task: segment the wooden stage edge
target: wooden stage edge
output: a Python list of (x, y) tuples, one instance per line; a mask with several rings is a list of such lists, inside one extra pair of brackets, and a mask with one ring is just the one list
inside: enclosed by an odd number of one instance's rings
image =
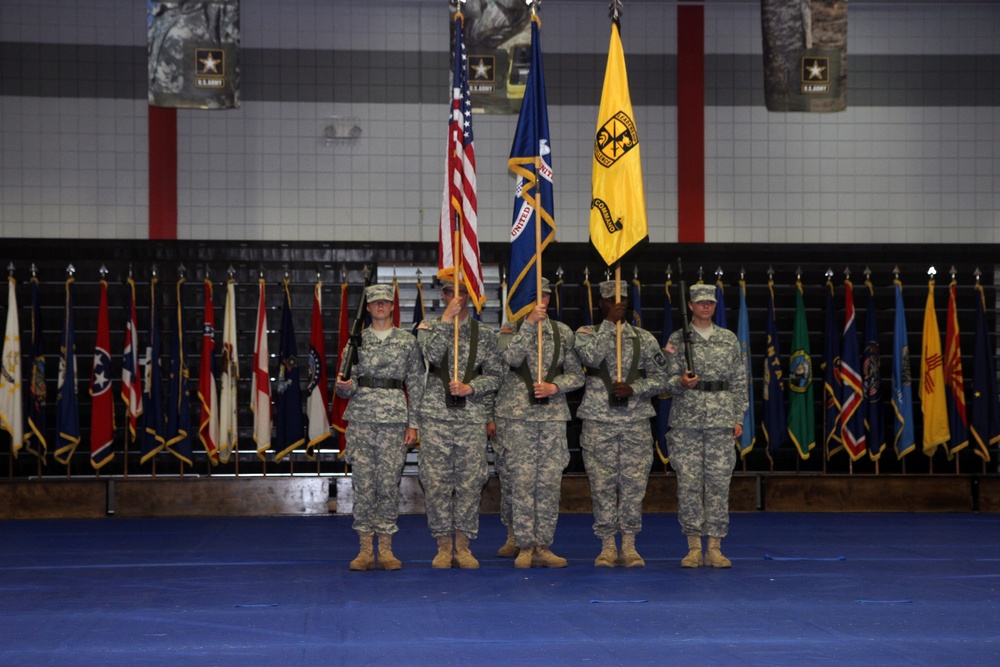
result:
[[(325, 477), (159, 478), (117, 478), (21, 480), (0, 482), (0, 520), (129, 517), (322, 515), (334, 513), (350, 514), (352, 506), (350, 479)], [(736, 474), (732, 479), (730, 507), (733, 512), (1000, 512), (1000, 476), (955, 475), (909, 476), (785, 475)], [(645, 513), (676, 512), (676, 481), (673, 475), (652, 475), (644, 503)], [(561, 512), (586, 514), (592, 511), (588, 478), (584, 474), (563, 477)], [(399, 493), (402, 513), (424, 513), (423, 496), (416, 476), (404, 475)], [(499, 512), (499, 489), (497, 479), (492, 476), (483, 491), (481, 509), (485, 513)]]

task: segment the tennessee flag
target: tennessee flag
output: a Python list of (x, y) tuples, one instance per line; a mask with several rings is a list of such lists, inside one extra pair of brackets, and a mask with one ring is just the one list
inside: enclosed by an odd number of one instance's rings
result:
[(208, 279), (204, 279), (204, 303), (203, 332), (199, 371), (198, 395), (200, 404), (199, 437), (212, 465), (219, 465), (219, 424), (218, 401), (215, 374), (215, 325), (212, 282)]
[(237, 338), (235, 291), (235, 281), (231, 278), (227, 283), (227, 292), (224, 315), (222, 350), (220, 369), (220, 389), (218, 409), (219, 433), (218, 448), (220, 461), (227, 464), (232, 453), (238, 450), (238, 401), (237, 382), (240, 377)]
[(108, 318), (107, 281), (101, 280), (95, 348), (90, 386), (91, 402), (91, 464), (94, 469), (100, 469), (114, 458), (113, 441), (115, 428), (111, 370), (110, 341)]
[(254, 417), (253, 434), (258, 457), (262, 460), (266, 460), (266, 451), (271, 447), (271, 415), (270, 382), (268, 367), (269, 361), (267, 334), (265, 287), (265, 282), (262, 277), (259, 281), (259, 299), (256, 317), (255, 342), (253, 357), (251, 396), (251, 408)]
[(951, 438), (949, 456), (969, 446), (969, 438), (964, 386), (964, 380), (961, 356), (960, 334), (957, 316), (956, 293), (956, 283), (953, 279), (949, 286), (949, 301), (946, 328), (945, 363), (943, 369)]
[[(452, 90), (446, 158), (446, 172), (439, 231), (439, 266), (438, 277), (444, 282), (452, 282), (457, 269), (478, 314), (485, 301), (477, 228), (477, 187), (471, 99), (469, 92), (467, 57), (463, 34), (464, 17), (460, 11), (455, 14), (455, 49)], [(458, 237), (458, 250), (456, 258), (456, 233)]]
[(329, 412), (330, 406), (328, 395), (328, 379), (326, 363), (325, 340), (322, 318), (321, 300), (322, 282), (317, 282), (314, 291), (309, 349), (309, 378), (307, 392), (308, 442), (306, 446), (306, 456), (313, 456), (315, 447), (331, 436)]
[(929, 282), (923, 329), (920, 394), (923, 419), (923, 452), (929, 457), (933, 456), (939, 445), (945, 445), (950, 439), (940, 334), (934, 307), (934, 288), (935, 282), (932, 278)]
[(592, 195), (590, 217), (590, 242), (609, 267), (620, 261), (629, 251), (648, 238), (645, 198), (640, 160), (640, 143), (632, 111), (624, 56), (620, 36), (620, 26), (616, 13), (612, 22), (612, 29), (594, 146), (592, 176)]
[(533, 13), (531, 21), (531, 60), (526, 90), (508, 163), (508, 169), (518, 177), (515, 186), (513, 218), (511, 230), (510, 284), (506, 312), (509, 321), (516, 321), (529, 313), (536, 303), (537, 272), (541, 253), (555, 237), (552, 160), (539, 32), (540, 19)]
[(11, 435), (11, 451), (15, 458), (24, 444), (21, 368), (21, 356), (16, 296), (16, 279), (9, 277), (9, 295), (6, 327), (3, 348), (3, 357), (0, 361), (0, 426)]

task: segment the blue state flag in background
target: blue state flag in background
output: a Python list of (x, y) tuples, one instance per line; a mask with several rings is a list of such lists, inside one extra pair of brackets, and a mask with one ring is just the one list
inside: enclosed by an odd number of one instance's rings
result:
[(305, 436), (301, 392), (300, 375), (298, 366), (297, 347), (291, 311), (289, 284), (285, 282), (279, 349), (279, 370), (276, 385), (277, 395), (275, 399), (275, 430), (273, 442), (275, 461), (280, 461), (296, 448), (305, 445)]
[(534, 14), (531, 21), (531, 53), (528, 80), (507, 168), (516, 175), (511, 238), (509, 275), (511, 280), (506, 310), (509, 321), (515, 321), (526, 315), (537, 302), (537, 272), (543, 250), (555, 237), (552, 159), (539, 31), (539, 21)]
[(754, 448), (756, 424), (754, 410), (754, 396), (751, 358), (748, 314), (746, 302), (746, 289), (745, 280), (739, 281), (740, 291), (739, 314), (737, 336), (748, 382), (748, 408), (744, 416), (742, 434), (739, 440), (740, 457), (744, 457)]
[(641, 283), (638, 278), (635, 278), (632, 283), (632, 296), (633, 302), (632, 325), (641, 328), (643, 325), (643, 316), (641, 302)]
[(994, 345), (991, 339), (987, 325), (985, 295), (983, 288), (978, 282), (975, 287), (976, 291), (976, 323), (973, 358), (977, 361), (973, 365), (972, 391), (969, 404), (970, 410), (969, 420), (970, 440), (973, 444), (975, 453), (985, 461), (990, 461), (989, 448), (1000, 440), (1000, 394), (998, 394), (994, 356)]
[(777, 335), (773, 286), (773, 280), (768, 280), (769, 302), (766, 326), (767, 345), (763, 377), (764, 394), (763, 399), (764, 416), (762, 422), (764, 434), (768, 444), (767, 451), (768, 457), (788, 441), (787, 424), (782, 378), (781, 358)]
[(724, 292), (721, 274), (717, 280), (716, 285), (715, 295), (717, 302), (716, 309), (713, 318), (713, 323), (722, 328), (728, 328), (727, 321), (724, 297)]
[(68, 465), (71, 457), (79, 443), (81, 437), (77, 388), (73, 294), (74, 277), (66, 280), (66, 297), (62, 335), (60, 343), (58, 384), (57, 389), (56, 443), (54, 457), (56, 461)]
[(184, 464), (193, 465), (190, 393), (189, 388), (189, 370), (187, 362), (183, 322), (183, 287), (185, 280), (182, 276), (177, 283), (177, 300), (173, 330), (171, 337), (170, 349), (165, 447)]
[(914, 450), (915, 442), (912, 391), (912, 380), (907, 333), (900, 281), (894, 279), (895, 293), (895, 315), (893, 341), (892, 387), (892, 404), (894, 415), (894, 446), (899, 459)]
[(141, 463), (145, 463), (165, 448), (166, 434), (162, 397), (160, 358), (161, 352), (160, 329), (157, 312), (156, 286), (158, 281), (156, 277), (152, 277), (150, 285), (150, 324), (146, 351), (144, 359), (143, 401), (144, 411), (144, 429), (141, 446)]
[(30, 357), (31, 368), (26, 409), (26, 427), (24, 437), (25, 449), (44, 462), (47, 453), (46, 426), (46, 414), (47, 390), (45, 378), (45, 359), (42, 338), (41, 308), (39, 298), (39, 280), (33, 275), (31, 279), (32, 291)]
[(873, 284), (867, 279), (865, 283), (868, 293), (865, 326), (863, 356), (862, 362), (864, 410), (868, 452), (871, 460), (878, 460), (886, 447), (881, 386), (880, 359), (880, 349), (876, 319), (876, 310), (874, 302)]
[[(660, 394), (654, 404), (656, 415), (655, 422), (655, 441), (657, 453), (661, 461), (665, 464), (670, 460), (666, 445), (666, 435), (669, 429), (669, 416), (673, 398), (668, 394)], [(670, 290), (672, 282), (668, 277), (664, 287), (663, 324), (660, 340), (660, 348), (665, 348), (674, 329), (673, 324), (673, 311)]]

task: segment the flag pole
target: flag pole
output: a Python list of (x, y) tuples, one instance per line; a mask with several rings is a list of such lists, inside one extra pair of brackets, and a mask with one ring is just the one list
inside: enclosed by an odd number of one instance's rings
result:
[[(459, 298), (459, 275), (463, 269), (462, 257), (460, 253), (460, 238), (462, 230), (460, 213), (455, 212), (455, 222), (453, 234), (453, 256), (454, 260), (453, 283), (453, 298)], [(460, 318), (456, 315), (453, 321), (453, 380), (458, 382), (459, 376), (459, 355), (460, 333)]]
[[(616, 350), (617, 372), (617, 381), (622, 383), (622, 324), (620, 320), (616, 322)], [(615, 271), (615, 305), (621, 302), (620, 288), (621, 276), (621, 264), (620, 261), (616, 264)]]

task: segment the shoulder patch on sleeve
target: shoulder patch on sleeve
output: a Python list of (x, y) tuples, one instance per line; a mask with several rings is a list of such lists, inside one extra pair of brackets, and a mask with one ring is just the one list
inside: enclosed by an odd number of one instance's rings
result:
[(654, 361), (658, 366), (662, 367), (666, 367), (666, 359), (662, 353), (658, 351), (653, 357)]
[(499, 334), (511, 334), (515, 333), (514, 327), (509, 322), (501, 327)]
[(582, 326), (584, 327), (580, 327), (577, 331), (578, 334), (593, 334), (593, 331), (591, 327), (587, 326)]
[(420, 322), (418, 326), (418, 330), (428, 330), (431, 328), (431, 324), (426, 320)]
[(667, 353), (672, 355), (677, 353), (677, 347), (671, 343), (668, 342), (666, 346), (662, 349)]

